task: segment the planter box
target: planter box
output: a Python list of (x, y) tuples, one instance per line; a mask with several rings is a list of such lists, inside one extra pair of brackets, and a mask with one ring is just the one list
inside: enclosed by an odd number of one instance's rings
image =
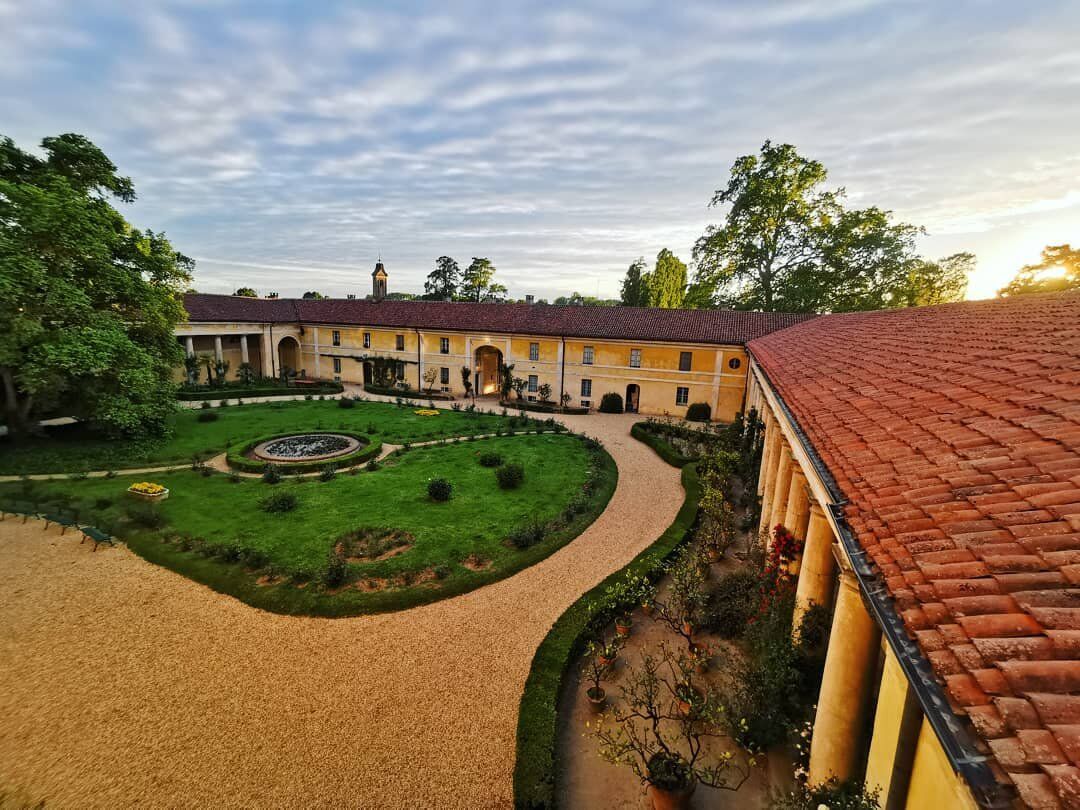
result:
[(162, 492), (155, 494), (150, 494), (128, 489), (127, 492), (131, 495), (141, 500), (153, 502), (162, 501), (168, 498), (170, 490), (166, 489)]

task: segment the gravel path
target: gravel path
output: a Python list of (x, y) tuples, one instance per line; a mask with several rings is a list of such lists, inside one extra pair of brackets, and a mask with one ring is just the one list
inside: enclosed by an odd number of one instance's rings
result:
[(628, 435), (633, 416), (566, 417), (567, 426), (602, 439), (620, 467), (620, 481), (608, 509), (578, 539), (529, 570), (462, 596), (400, 613), (332, 620), (266, 614), (144, 561), (123, 547), (92, 552), (70, 535), (9, 519), (0, 524), (0, 789), (55, 807), (210, 806), (220, 807), (315, 806), (480, 808), (510, 806), (517, 706), (533, 653), (554, 620), (582, 593), (633, 557), (668, 527), (683, 499), (678, 473)]

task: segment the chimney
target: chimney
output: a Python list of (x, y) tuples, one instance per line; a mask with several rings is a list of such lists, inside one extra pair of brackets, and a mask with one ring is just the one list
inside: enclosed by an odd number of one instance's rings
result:
[(533, 304), (535, 303), (535, 299), (534, 295), (528, 293), (525, 297), (525, 303), (528, 304)]

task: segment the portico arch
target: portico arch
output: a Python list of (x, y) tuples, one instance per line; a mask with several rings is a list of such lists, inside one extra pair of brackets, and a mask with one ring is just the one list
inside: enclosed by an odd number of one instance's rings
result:
[(499, 381), (500, 370), (503, 364), (503, 352), (493, 345), (484, 345), (477, 348), (474, 353), (474, 389), (477, 395), (497, 395), (499, 391)]
[(300, 365), (300, 346), (298, 340), (292, 336), (285, 336), (280, 339), (277, 346), (278, 356), (278, 372), (280, 376), (287, 373), (298, 373)]

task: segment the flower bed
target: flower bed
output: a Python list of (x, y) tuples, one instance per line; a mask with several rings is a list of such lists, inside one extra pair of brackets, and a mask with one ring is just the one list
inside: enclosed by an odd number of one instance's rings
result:
[(163, 486), (152, 482), (138, 482), (131, 485), (127, 491), (134, 496), (141, 499), (149, 501), (160, 501), (166, 499), (169, 494), (169, 490)]
[(553, 402), (531, 402), (527, 400), (500, 400), (500, 406), (509, 409), (521, 410), (546, 413), (562, 413), (570, 415), (584, 415), (590, 413), (589, 408), (579, 407), (572, 407), (568, 406), (564, 408)]
[(286, 397), (302, 395), (320, 395), (341, 394), (344, 389), (342, 383), (332, 382), (319, 382), (318, 384), (287, 387), (279, 384), (264, 386), (203, 386), (195, 389), (182, 388), (177, 391), (177, 399), (183, 401), (198, 401), (202, 400), (268, 397)]

